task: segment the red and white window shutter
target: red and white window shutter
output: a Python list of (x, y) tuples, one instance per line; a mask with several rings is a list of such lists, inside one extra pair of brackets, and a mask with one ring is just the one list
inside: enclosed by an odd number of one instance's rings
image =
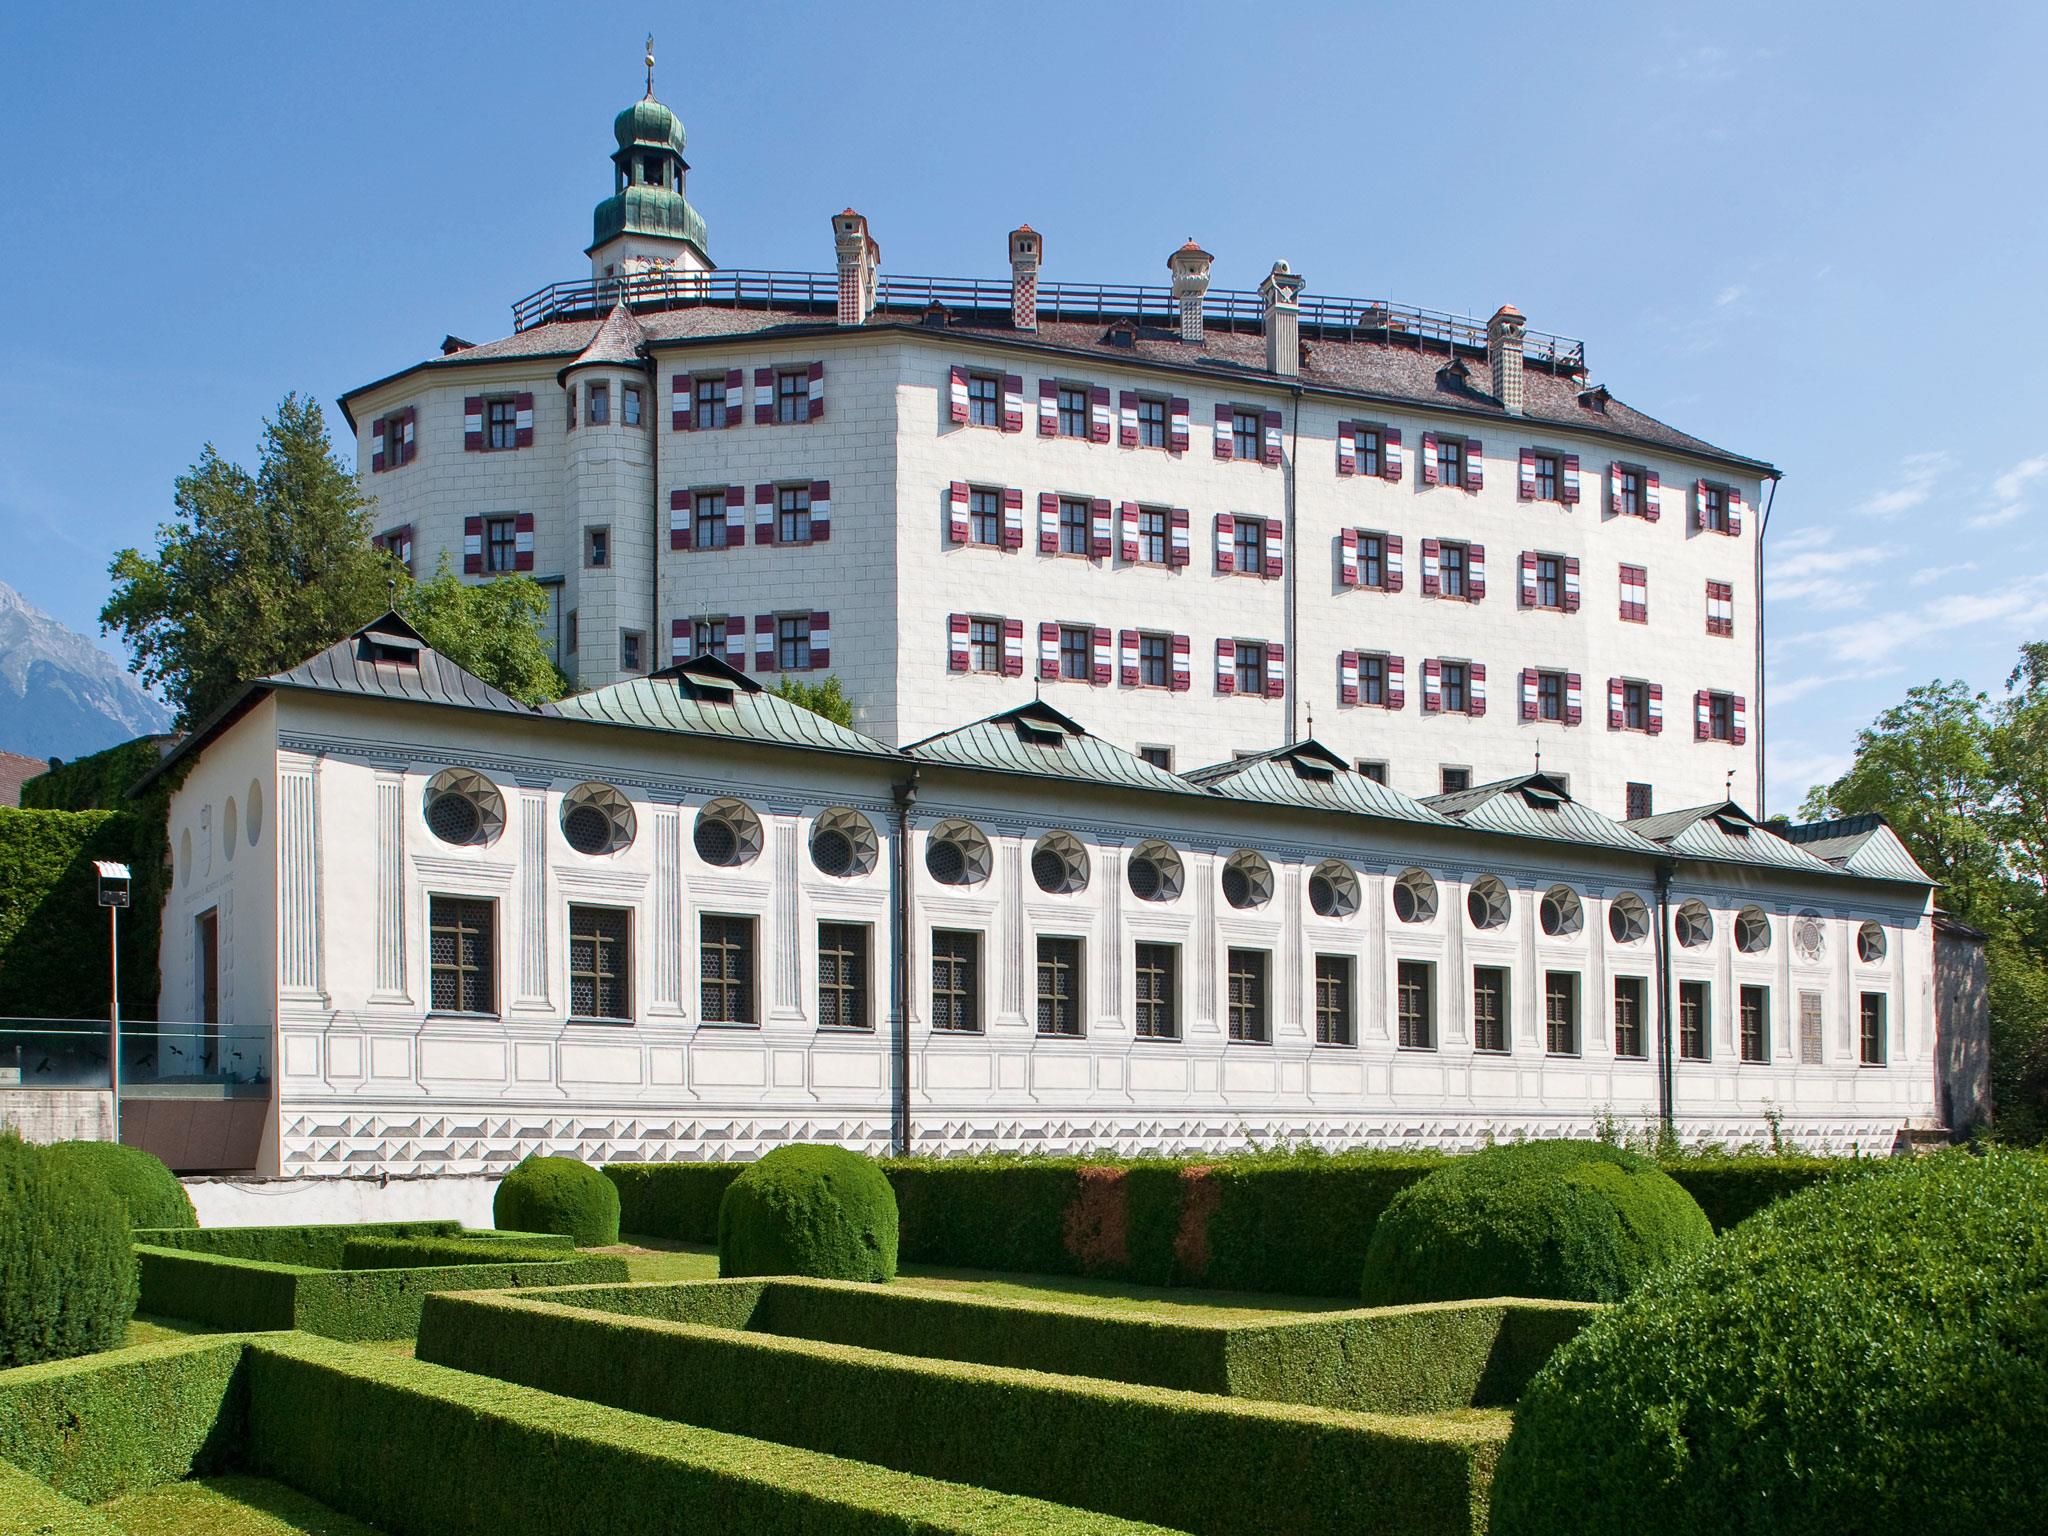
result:
[(1007, 551), (1021, 550), (1024, 538), (1023, 493), (1022, 488), (1004, 488), (1002, 496), (1003, 513), (1001, 547)]
[(965, 365), (952, 365), (949, 371), (949, 418), (953, 424), (966, 424), (970, 418), (968, 383), (968, 373)]
[(1089, 389), (1090, 411), (1089, 425), (1090, 442), (1107, 445), (1111, 440), (1112, 420), (1109, 390), (1107, 386), (1094, 386)]
[(947, 501), (949, 542), (956, 544), (967, 544), (971, 537), (970, 502), (971, 490), (966, 482), (955, 481), (950, 483)]
[(1340, 559), (1340, 585), (1347, 587), (1357, 587), (1360, 578), (1359, 557), (1359, 530), (1351, 527), (1342, 531)]
[(1127, 562), (1137, 562), (1140, 554), (1139, 533), (1139, 509), (1137, 503), (1127, 501), (1120, 504), (1118, 539), (1121, 559)]
[(1625, 729), (1625, 680), (1619, 677), (1609, 677), (1607, 684), (1607, 706), (1608, 728), (1611, 732)]
[(1347, 650), (1339, 652), (1339, 705), (1354, 705), (1358, 704), (1359, 684), (1359, 652)]
[(1024, 418), (1023, 379), (1018, 375), (1005, 375), (1003, 379), (1003, 403), (1002, 430), (1006, 433), (1018, 433), (1023, 430)]
[(1265, 690), (1267, 698), (1278, 699), (1284, 697), (1286, 692), (1286, 648), (1282, 642), (1270, 642), (1267, 647), (1267, 670)]
[(1048, 681), (1057, 680), (1060, 674), (1060, 626), (1057, 622), (1044, 621), (1038, 625), (1038, 662), (1037, 675), (1042, 680)]
[(1191, 688), (1191, 637), (1176, 633), (1171, 640), (1171, 659), (1170, 692), (1188, 692)]
[(776, 542), (776, 487), (771, 483), (758, 483), (755, 488), (754, 541), (757, 545), (768, 545)]
[(970, 644), (971, 618), (968, 614), (955, 613), (948, 615), (948, 637), (947, 660), (948, 670), (954, 672), (967, 672), (970, 668)]
[(1047, 554), (1058, 554), (1060, 546), (1060, 509), (1058, 493), (1042, 492), (1039, 497), (1039, 552)]
[(1140, 685), (1139, 652), (1139, 633), (1133, 629), (1121, 629), (1118, 634), (1118, 665), (1120, 687), (1136, 687)]
[(729, 486), (726, 491), (724, 510), (724, 547), (733, 548), (745, 546), (747, 534), (747, 501), (744, 486)]
[(484, 520), (479, 514), (464, 517), (464, 545), (463, 568), (465, 574), (481, 574), (485, 565), (482, 546)]
[(1391, 482), (1399, 482), (1403, 475), (1403, 437), (1401, 429), (1389, 427), (1382, 431), (1382, 479)]
[(776, 626), (775, 615), (763, 614), (754, 618), (755, 660), (756, 671), (767, 672), (778, 670), (776, 650)]
[(1731, 743), (1740, 746), (1746, 744), (1746, 700), (1742, 695), (1731, 696), (1730, 716), (1731, 724)]
[(1283, 433), (1283, 417), (1279, 410), (1267, 410), (1262, 415), (1262, 457), (1265, 465), (1276, 466), (1282, 463)]
[(1221, 460), (1230, 460), (1234, 458), (1232, 430), (1233, 426), (1233, 409), (1228, 403), (1220, 403), (1215, 407), (1213, 449), (1214, 457)]
[(1279, 518), (1268, 518), (1264, 525), (1263, 573), (1266, 578), (1278, 578), (1284, 575), (1284, 529)]
[(1619, 617), (1626, 622), (1647, 623), (1647, 571), (1644, 567), (1623, 563), (1620, 567), (1620, 598)]
[(754, 371), (754, 420), (757, 425), (773, 424), (775, 417), (775, 370), (771, 367), (757, 367)]
[(1107, 559), (1112, 556), (1114, 545), (1112, 527), (1112, 508), (1108, 498), (1095, 498), (1090, 501), (1090, 557)]
[(1561, 474), (1560, 497), (1565, 505), (1576, 505), (1581, 499), (1580, 457), (1575, 454), (1564, 454), (1561, 461)]
[(1486, 590), (1486, 557), (1484, 544), (1473, 543), (1467, 546), (1467, 596), (1469, 601), (1475, 603), (1482, 601)]
[[(671, 427), (673, 431), (686, 431), (695, 429), (695, 380), (691, 374), (674, 374), (671, 380)], [(688, 638), (687, 633), (679, 638)]]
[(1582, 602), (1580, 558), (1568, 555), (1563, 561), (1563, 577), (1564, 585), (1563, 600), (1564, 612), (1571, 613), (1579, 611)]
[(514, 515), (514, 570), (519, 571), (531, 571), (534, 567), (535, 543), (535, 515), (527, 512), (519, 512)]
[(747, 626), (745, 617), (741, 615), (731, 615), (726, 619), (725, 642), (727, 663), (740, 671), (745, 669), (747, 656)]
[(1356, 436), (1357, 424), (1350, 421), (1339, 421), (1336, 438), (1337, 460), (1337, 471), (1340, 476), (1352, 476), (1358, 472), (1357, 440)]
[(1465, 444), (1464, 475), (1463, 489), (1469, 494), (1475, 494), (1481, 491), (1484, 485), (1484, 455), (1482, 442), (1476, 438), (1469, 438)]
[(1581, 725), (1583, 717), (1582, 682), (1580, 673), (1572, 672), (1565, 675), (1565, 726), (1572, 727)]
[(1704, 742), (1711, 739), (1711, 696), (1709, 691), (1704, 689), (1695, 691), (1695, 740)]
[(1486, 684), (1486, 666), (1482, 663), (1468, 663), (1467, 675), (1468, 685), (1468, 711), (1474, 717), (1483, 717), (1486, 712), (1487, 701)]
[(827, 669), (830, 665), (830, 653), (831, 639), (829, 611), (815, 611), (810, 614), (809, 637), (809, 649), (810, 665), (813, 670)]
[(1215, 652), (1215, 691), (1220, 694), (1231, 694), (1235, 692), (1235, 642), (1227, 637), (1216, 641)]
[(1422, 543), (1422, 595), (1426, 597), (1437, 597), (1441, 595), (1441, 541), (1434, 538), (1425, 538)]
[(1661, 734), (1663, 727), (1663, 690), (1661, 685), (1652, 683), (1645, 686), (1646, 706), (1646, 731), (1653, 735)]
[(1399, 710), (1405, 707), (1405, 658), (1397, 655), (1389, 655), (1386, 661), (1386, 709)]
[(1138, 404), (1136, 391), (1124, 390), (1118, 394), (1118, 444), (1123, 447), (1136, 447), (1139, 441), (1138, 426)]
[(1437, 437), (1433, 432), (1424, 432), (1421, 437), (1419, 473), (1421, 485), (1436, 486), (1440, 483)]
[(1014, 677), (1023, 675), (1024, 666), (1023, 625), (1022, 619), (1003, 619), (1003, 642), (1002, 675)]
[(669, 513), (669, 546), (671, 550), (685, 550), (692, 548), (693, 534), (693, 510), (691, 493), (684, 489), (673, 489), (670, 494)]
[(1534, 447), (1520, 448), (1517, 489), (1518, 501), (1534, 501), (1537, 493), (1537, 456)]
[(1521, 553), (1520, 568), (1520, 605), (1526, 609), (1538, 606), (1538, 554), (1534, 551), (1526, 550)]
[(822, 419), (825, 413), (824, 366), (823, 361), (814, 361), (809, 366), (807, 372), (808, 418), (813, 421)]
[(809, 525), (811, 541), (815, 543), (829, 542), (831, 534), (832, 503), (830, 482), (826, 480), (814, 480), (809, 486)]
[(1620, 461), (1614, 461), (1610, 464), (1609, 475), (1609, 514), (1616, 517), (1625, 515), (1624, 484), (1624, 477), (1627, 472), (1626, 466)]
[(1662, 503), (1661, 481), (1658, 472), (1645, 470), (1643, 496), (1644, 518), (1653, 523), (1660, 519)]
[(1400, 535), (1388, 534), (1385, 541), (1386, 555), (1386, 583), (1385, 590), (1389, 593), (1400, 593), (1404, 588), (1404, 563), (1403, 559), (1404, 537)]
[(1114, 658), (1112, 648), (1112, 632), (1108, 627), (1097, 626), (1092, 629), (1091, 641), (1092, 663), (1092, 683), (1096, 686), (1108, 686), (1114, 677)]
[(1536, 721), (1539, 711), (1539, 681), (1537, 668), (1526, 667), (1521, 670), (1519, 681), (1519, 718), (1524, 721)]
[(1215, 569), (1217, 573), (1232, 573), (1235, 569), (1235, 517), (1229, 513), (1218, 513), (1215, 518)]
[(1732, 583), (1708, 580), (1706, 584), (1707, 615), (1706, 632), (1717, 636), (1733, 636), (1734, 630)]
[(1175, 568), (1186, 567), (1191, 561), (1191, 547), (1190, 512), (1185, 508), (1175, 508), (1171, 510), (1170, 529), (1169, 565)]
[(1184, 397), (1171, 397), (1169, 407), (1170, 414), (1169, 447), (1172, 453), (1184, 453), (1188, 451), (1190, 440), (1190, 401)]
[(1038, 381), (1038, 435), (1042, 437), (1054, 437), (1058, 435), (1058, 408), (1059, 384), (1056, 379), (1042, 378)]
[(1738, 490), (1731, 486), (1725, 492), (1728, 524), (1727, 533), (1731, 536), (1741, 536), (1745, 504)]
[(484, 451), (484, 420), (485, 402), (483, 396), (469, 396), (464, 399), (464, 450), (470, 452)]
[(744, 385), (744, 372), (737, 367), (727, 371), (725, 382), (724, 426), (729, 429), (743, 424), (745, 410)]
[(1426, 714), (1440, 713), (1442, 708), (1441, 664), (1436, 658), (1424, 659), (1422, 667), (1423, 687), (1422, 712)]

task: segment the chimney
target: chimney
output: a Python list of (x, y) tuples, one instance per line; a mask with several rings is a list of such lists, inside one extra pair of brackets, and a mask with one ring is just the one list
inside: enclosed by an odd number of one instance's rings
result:
[(862, 326), (871, 314), (875, 299), (879, 249), (869, 234), (865, 217), (848, 207), (833, 219), (838, 270), (837, 323), (842, 326)]
[(1169, 257), (1168, 265), (1173, 281), (1173, 293), (1179, 316), (1180, 338), (1184, 343), (1199, 344), (1204, 340), (1203, 306), (1209, 285), (1213, 258), (1191, 238)]
[(1293, 273), (1286, 260), (1277, 261), (1259, 288), (1262, 305), (1263, 328), (1266, 340), (1266, 366), (1268, 371), (1284, 377), (1297, 377), (1299, 372), (1299, 295), (1304, 279)]
[(1524, 396), (1524, 339), (1526, 331), (1526, 319), (1512, 304), (1503, 304), (1492, 317), (1487, 327), (1487, 351), (1493, 393), (1508, 414), (1516, 416), (1523, 414)]
[(1008, 242), (1012, 279), (1012, 328), (1021, 331), (1036, 331), (1037, 325), (1038, 273), (1043, 253), (1043, 238), (1026, 223), (1010, 233)]

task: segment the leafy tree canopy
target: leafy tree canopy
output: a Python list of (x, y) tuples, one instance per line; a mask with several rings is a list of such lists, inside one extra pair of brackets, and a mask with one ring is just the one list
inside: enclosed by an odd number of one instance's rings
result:
[(815, 684), (785, 675), (778, 680), (774, 693), (849, 729), (854, 726), (853, 707), (836, 675), (830, 675)]

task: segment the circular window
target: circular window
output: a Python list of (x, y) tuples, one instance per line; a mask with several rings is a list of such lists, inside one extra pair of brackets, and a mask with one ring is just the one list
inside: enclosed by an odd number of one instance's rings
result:
[(975, 885), (988, 877), (992, 861), (990, 845), (984, 834), (972, 823), (960, 820), (946, 820), (935, 827), (927, 841), (926, 866), (933, 878), (944, 885)]
[(1271, 867), (1261, 854), (1242, 848), (1227, 860), (1222, 873), (1222, 888), (1226, 901), (1234, 908), (1246, 910), (1263, 906), (1271, 897), (1273, 881)]
[(178, 880), (181, 885), (189, 885), (193, 854), (193, 842), (189, 827), (181, 833), (178, 858)]
[(1041, 889), (1050, 894), (1074, 894), (1084, 890), (1088, 884), (1089, 868), (1085, 850), (1077, 838), (1065, 831), (1051, 831), (1040, 838), (1031, 856), (1031, 869), (1034, 880)]
[(436, 774), (429, 781), (423, 795), (423, 815), (430, 832), (441, 841), (460, 846), (489, 844), (503, 829), (505, 814), (503, 797), (491, 781), (469, 770), (449, 769)]
[(1438, 908), (1438, 891), (1435, 882), (1426, 872), (1411, 867), (1397, 878), (1392, 889), (1392, 902), (1397, 919), (1405, 923), (1418, 924), (1433, 921)]
[(1474, 927), (1484, 930), (1498, 929), (1506, 925), (1511, 913), (1511, 894), (1503, 882), (1494, 876), (1480, 876), (1468, 890), (1467, 902), (1468, 916)]
[(1794, 923), (1792, 940), (1795, 952), (1802, 961), (1809, 964), (1821, 962), (1825, 953), (1825, 926), (1818, 913), (1810, 909), (1802, 912)]
[(1771, 943), (1771, 931), (1768, 917), (1761, 908), (1753, 905), (1742, 908), (1736, 915), (1734, 929), (1737, 949), (1742, 953), (1757, 954), (1768, 950)]
[(1703, 947), (1711, 943), (1714, 930), (1713, 917), (1704, 904), (1697, 900), (1688, 900), (1679, 907), (1674, 920), (1675, 934), (1680, 945), (1686, 947)]
[(264, 802), (261, 784), (253, 779), (247, 791), (245, 803), (245, 814), (246, 834), (249, 846), (253, 848), (258, 845), (261, 833)]
[(1610, 902), (1608, 914), (1610, 936), (1619, 944), (1632, 944), (1640, 942), (1647, 937), (1650, 925), (1648, 907), (1641, 897), (1632, 893), (1622, 893)]
[(1158, 841), (1148, 841), (1140, 845), (1133, 853), (1127, 867), (1127, 880), (1131, 892), (1140, 899), (1150, 902), (1164, 902), (1176, 899), (1184, 887), (1184, 865), (1171, 845)]
[(707, 803), (699, 812), (693, 830), (693, 845), (703, 862), (720, 867), (736, 867), (750, 862), (760, 851), (764, 839), (759, 815), (738, 799), (720, 798)]
[(223, 824), (223, 848), (225, 859), (229, 862), (233, 861), (239, 837), (237, 806), (235, 799), (231, 796), (226, 800)]
[(561, 826), (566, 839), (577, 852), (593, 857), (623, 850), (631, 845), (635, 831), (635, 818), (630, 803), (621, 792), (609, 785), (590, 782), (578, 786), (564, 797), (561, 812)]
[(1311, 874), (1308, 883), (1308, 895), (1311, 908), (1317, 915), (1328, 918), (1341, 918), (1357, 913), (1361, 904), (1360, 884), (1354, 871), (1341, 860), (1324, 860)]
[(1883, 960), (1887, 952), (1888, 944), (1885, 932), (1881, 925), (1873, 921), (1866, 921), (1858, 928), (1857, 947), (1858, 958), (1865, 963), (1876, 963)]
[(811, 856), (815, 867), (828, 876), (848, 878), (869, 873), (875, 868), (878, 857), (878, 840), (872, 824), (860, 813), (848, 808), (835, 808), (822, 813), (813, 824), (810, 842)]
[(1546, 935), (1555, 938), (1569, 937), (1577, 934), (1583, 929), (1583, 908), (1579, 895), (1568, 886), (1556, 885), (1546, 892), (1540, 904), (1539, 916), (1542, 929)]

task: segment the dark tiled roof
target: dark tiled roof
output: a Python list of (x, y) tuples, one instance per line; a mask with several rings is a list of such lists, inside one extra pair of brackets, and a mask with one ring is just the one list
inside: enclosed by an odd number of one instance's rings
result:
[(8, 752), (0, 752), (0, 807), (15, 807), (20, 804), (20, 787), (29, 780), (46, 772), (49, 766), (47, 760)]
[(1775, 829), (1791, 842), (1843, 872), (1874, 878), (1934, 883), (1881, 815), (1868, 814), (1850, 818), (1785, 826)]
[(260, 680), (262, 685), (455, 705), (531, 717), (535, 710), (477, 678), (425, 645), (413, 628), (395, 613), (390, 613), (296, 666)]
[(1049, 704), (1033, 701), (965, 726), (906, 746), (902, 751), (913, 759), (959, 767), (1038, 776), (1109, 786), (1188, 793), (1191, 787), (1185, 780), (1095, 736)]
[(641, 363), (645, 334), (637, 319), (624, 303), (619, 303), (611, 312), (576, 358), (561, 371), (563, 376), (573, 369), (591, 365), (637, 366)]
[(1732, 801), (1663, 813), (1623, 824), (1630, 831), (1679, 855), (1711, 861), (1795, 869), (1828, 874), (1839, 873), (1835, 868), (1757, 822)]

